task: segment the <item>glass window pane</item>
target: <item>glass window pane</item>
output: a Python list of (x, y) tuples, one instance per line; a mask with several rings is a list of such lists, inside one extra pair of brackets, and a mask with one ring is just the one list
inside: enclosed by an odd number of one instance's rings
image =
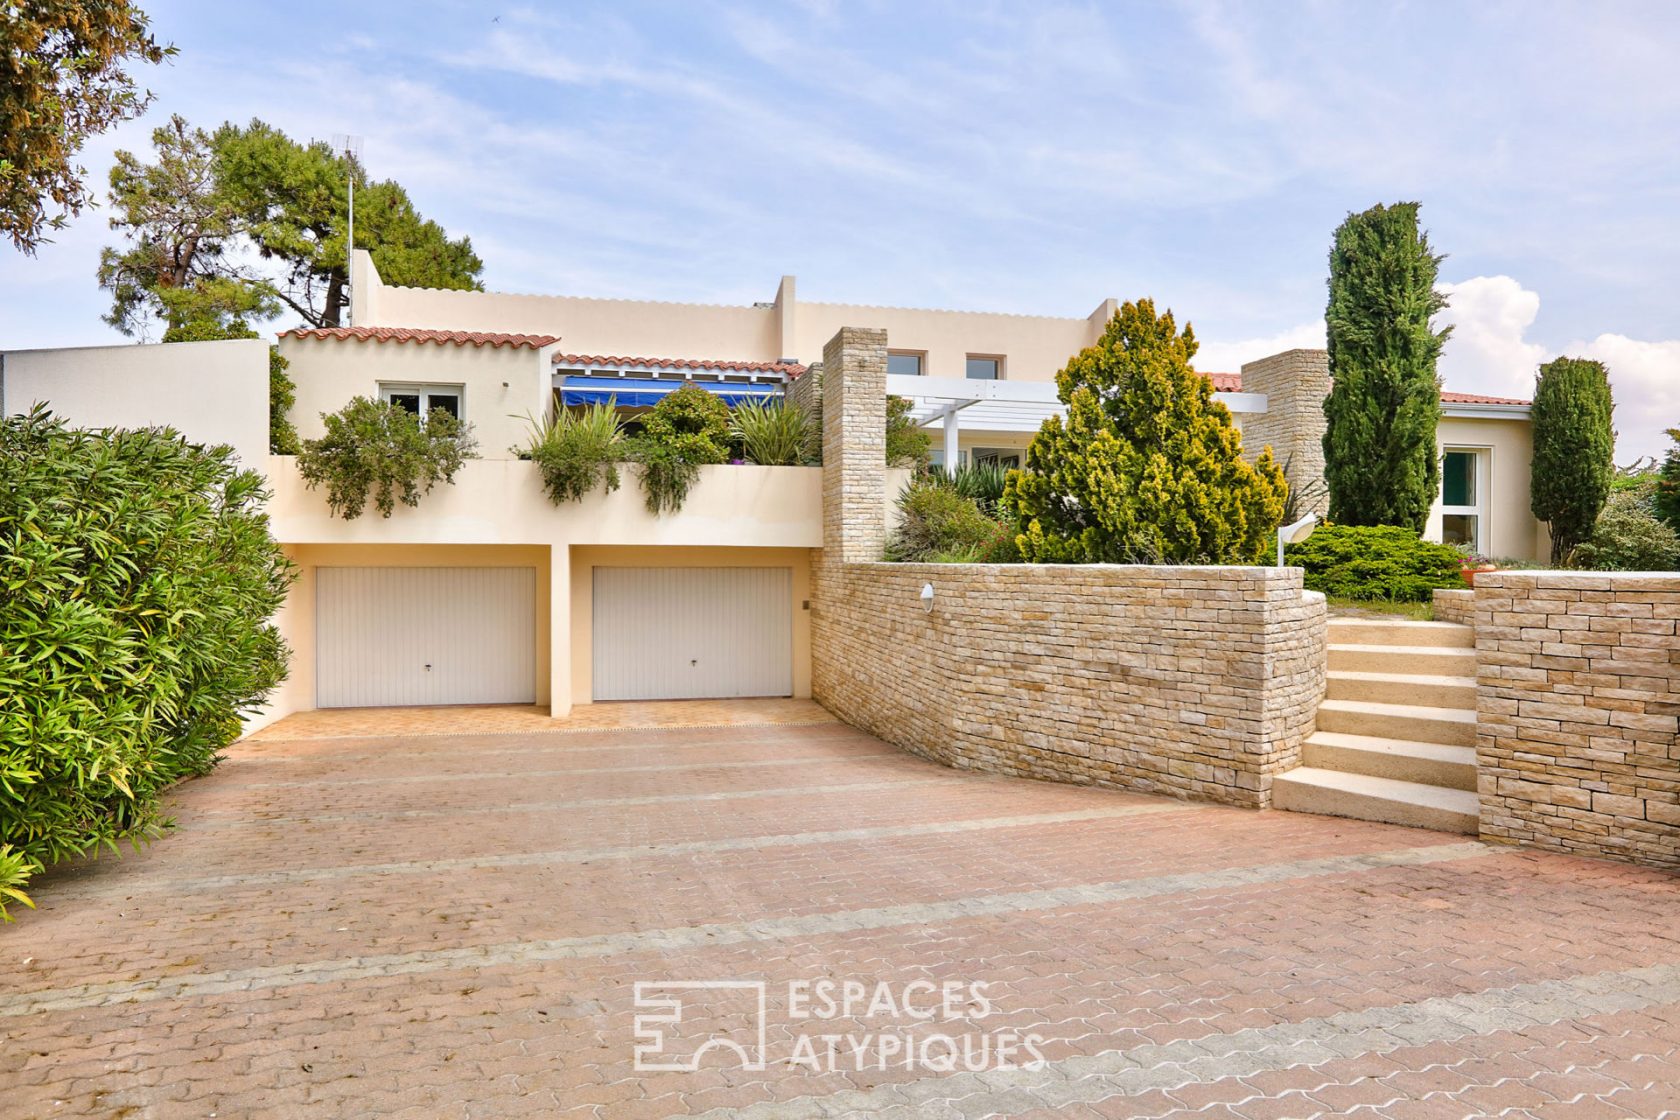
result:
[(1443, 505), (1449, 507), (1467, 507), (1477, 505), (1476, 490), (1476, 453), (1466, 451), (1447, 451), (1444, 457), (1443, 470)]
[(459, 397), (455, 394), (445, 394), (433, 393), (428, 395), (428, 412), (433, 409), (441, 409), (457, 420), (460, 418), (459, 409)]
[(1477, 515), (1461, 514), (1444, 514), (1442, 524), (1442, 543), (1462, 545), (1475, 549), (1479, 548), (1478, 535), (1478, 519)]
[(390, 403), (407, 411), (416, 414), (420, 413), (420, 394), (414, 393), (392, 392), (387, 397)]
[(923, 371), (921, 354), (911, 354), (889, 353), (887, 360), (887, 371), (889, 375), (921, 376)]
[(966, 364), (966, 378), (971, 379), (997, 379), (999, 362), (994, 358), (977, 358), (969, 357)]

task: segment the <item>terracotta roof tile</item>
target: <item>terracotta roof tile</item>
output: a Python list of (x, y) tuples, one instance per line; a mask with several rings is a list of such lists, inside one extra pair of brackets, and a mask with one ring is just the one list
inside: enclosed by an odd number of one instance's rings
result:
[(335, 328), (296, 328), (281, 332), (280, 337), (389, 342), (445, 344), (539, 349), (559, 341), (559, 336), (487, 332), (453, 331), (398, 327), (339, 327)]
[(646, 367), (656, 369), (682, 369), (758, 373), (781, 373), (791, 378), (801, 375), (807, 369), (803, 364), (788, 362), (762, 362), (715, 359), (688, 359), (590, 355), (556, 355), (553, 360), (556, 366)]
[[(1527, 406), (1532, 403), (1527, 400), (1443, 391), (1440, 396), (1444, 404), (1486, 404)], [(1215, 391), (1222, 392), (1242, 392), (1242, 379), (1240, 373), (1206, 373), (1205, 375), (1213, 384)]]

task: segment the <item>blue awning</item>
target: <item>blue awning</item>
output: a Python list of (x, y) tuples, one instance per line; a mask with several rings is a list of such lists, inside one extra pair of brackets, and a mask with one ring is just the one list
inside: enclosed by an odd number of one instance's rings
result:
[(650, 378), (569, 376), (564, 379), (561, 391), (561, 404), (567, 406), (613, 402), (620, 407), (643, 407), (655, 405), (664, 396), (685, 384), (695, 385), (722, 398), (728, 404), (735, 405), (749, 399), (762, 400), (779, 397), (782, 386), (778, 383), (760, 383), (669, 380)]

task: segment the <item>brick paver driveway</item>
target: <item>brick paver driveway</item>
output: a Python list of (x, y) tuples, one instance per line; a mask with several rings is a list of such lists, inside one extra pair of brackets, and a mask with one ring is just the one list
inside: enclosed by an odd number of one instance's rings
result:
[[(0, 932), (0, 1115), (42, 1116), (603, 1116), (858, 1116), (1657, 1117), (1680, 1103), (1680, 884), (1662, 873), (1484, 847), (1453, 836), (1280, 813), (1262, 814), (955, 772), (911, 758), (841, 724), (811, 726), (263, 741), (239, 747), (216, 774), (178, 791), (180, 831), (140, 856), (56, 874), (38, 884), (42, 909)], [(646, 981), (643, 1038), (651, 1064), (699, 1063), (698, 1071), (635, 1071), (637, 985)], [(681, 1022), (658, 1023), (662, 999), (682, 1008)], [(695, 980), (748, 982), (745, 987), (680, 988)]]

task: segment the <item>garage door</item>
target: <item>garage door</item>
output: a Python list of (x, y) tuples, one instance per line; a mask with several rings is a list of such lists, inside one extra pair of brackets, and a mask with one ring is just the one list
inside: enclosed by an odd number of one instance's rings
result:
[(317, 704), (325, 707), (510, 703), (534, 703), (534, 570), (530, 568), (428, 567), (323, 567), (317, 569)]
[(786, 696), (792, 694), (791, 568), (594, 568), (592, 633), (593, 699), (611, 700)]

